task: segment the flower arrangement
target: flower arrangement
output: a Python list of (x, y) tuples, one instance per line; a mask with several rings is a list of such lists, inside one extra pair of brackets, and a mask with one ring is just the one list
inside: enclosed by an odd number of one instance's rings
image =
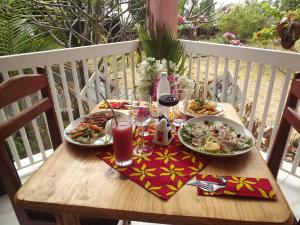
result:
[(171, 90), (172, 93), (176, 93), (176, 89), (187, 89), (191, 95), (194, 89), (195, 85), (193, 80), (188, 78), (185, 76), (180, 76), (175, 73), (178, 69), (176, 64), (171, 61), (168, 61), (164, 59), (160, 60), (156, 60), (150, 57), (143, 61), (139, 66), (140, 78), (138, 83), (137, 92), (137, 97), (140, 99), (146, 99), (149, 94), (152, 95), (152, 100), (156, 100), (157, 91), (157, 87), (159, 80), (159, 74), (164, 71), (167, 71), (169, 75), (168, 80), (170, 84)]
[[(176, 64), (171, 61), (167, 61), (166, 59), (158, 60), (152, 57), (149, 57), (142, 61), (139, 67), (140, 77), (138, 84), (137, 91), (137, 97), (140, 99), (146, 99), (149, 94), (152, 95), (152, 96), (155, 101), (156, 97), (157, 86), (159, 79), (159, 74), (164, 71), (168, 71), (168, 74), (172, 74), (176, 72), (177, 68)], [(169, 81), (175, 80), (174, 75), (169, 75), (168, 78)]]
[(159, 76), (162, 71), (168, 72), (168, 78), (170, 85), (172, 94), (177, 88), (180, 83), (181, 77), (185, 70), (184, 66), (185, 58), (184, 48), (180, 41), (176, 38), (169, 27), (165, 25), (161, 26), (158, 24), (156, 24), (156, 31), (150, 28), (148, 32), (144, 31), (140, 31), (140, 37), (143, 49), (145, 54), (147, 58), (143, 61), (141, 63), (139, 67), (140, 79), (138, 83), (137, 91), (137, 96), (141, 99), (145, 99), (149, 94), (152, 95), (153, 100), (156, 100), (157, 86), (160, 78)]

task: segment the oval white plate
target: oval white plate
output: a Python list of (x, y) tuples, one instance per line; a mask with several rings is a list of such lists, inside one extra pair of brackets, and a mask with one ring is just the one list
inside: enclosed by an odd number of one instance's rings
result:
[(206, 121), (207, 120), (212, 121), (216, 121), (220, 122), (225, 123), (232, 127), (239, 133), (248, 137), (252, 139), (253, 145), (252, 147), (239, 151), (234, 151), (231, 153), (213, 153), (204, 151), (200, 151), (198, 150), (193, 146), (189, 144), (184, 141), (181, 135), (182, 127), (178, 130), (178, 136), (182, 144), (194, 151), (198, 152), (198, 153), (210, 156), (217, 157), (230, 157), (244, 154), (248, 152), (253, 148), (255, 144), (255, 140), (251, 132), (243, 126), (232, 120), (226, 118), (213, 116), (202, 116), (200, 117), (196, 117), (189, 120), (184, 123), (185, 124), (197, 123)]
[[(85, 115), (81, 117), (74, 121), (65, 128), (64, 133), (64, 137), (68, 142), (79, 146), (88, 147), (98, 147), (111, 145), (113, 144), (113, 140), (111, 135), (107, 135), (100, 137), (90, 144), (86, 144), (74, 141), (67, 133), (69, 133), (75, 128), (88, 116), (95, 114), (102, 114), (107, 113), (112, 111), (108, 110), (102, 110), (102, 111)], [(123, 112), (117, 111), (115, 109), (116, 116), (127, 116), (127, 114)]]
[[(184, 112), (183, 104), (182, 100), (180, 103), (179, 101), (179, 105), (178, 103), (180, 113), (187, 115), (191, 117), (200, 117), (205, 116), (207, 115), (202, 115), (194, 114), (188, 111)], [(221, 103), (213, 102), (217, 104), (217, 105), (216, 109), (220, 112), (217, 114), (212, 116), (219, 116), (223, 115), (225, 110), (222, 104)], [(209, 101), (212, 102), (214, 101)]]

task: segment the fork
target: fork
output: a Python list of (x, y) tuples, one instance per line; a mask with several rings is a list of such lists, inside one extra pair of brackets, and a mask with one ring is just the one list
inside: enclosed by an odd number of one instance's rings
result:
[(214, 192), (222, 188), (224, 188), (227, 186), (223, 185), (222, 185), (212, 182), (198, 181), (198, 187), (204, 191), (209, 192)]

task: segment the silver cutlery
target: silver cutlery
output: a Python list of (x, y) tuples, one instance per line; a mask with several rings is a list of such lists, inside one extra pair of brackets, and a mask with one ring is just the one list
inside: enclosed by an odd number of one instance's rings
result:
[(214, 192), (222, 188), (225, 188), (226, 186), (227, 181), (226, 177), (222, 176), (220, 176), (219, 179), (222, 183), (221, 184), (216, 182), (209, 181), (205, 181), (193, 180), (188, 182), (187, 184), (189, 185), (196, 186), (205, 191), (210, 192)]
[(221, 185), (217, 183), (211, 182), (199, 181), (198, 186), (198, 187), (204, 191), (209, 192), (214, 192), (222, 188), (223, 188), (227, 187), (225, 185)]
[(218, 178), (222, 183), (222, 184), (226, 185), (227, 182), (227, 178), (224, 176), (219, 176)]

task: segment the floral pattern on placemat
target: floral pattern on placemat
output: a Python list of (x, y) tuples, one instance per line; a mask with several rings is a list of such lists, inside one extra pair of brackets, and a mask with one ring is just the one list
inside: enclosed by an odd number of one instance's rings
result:
[[(268, 179), (264, 178), (251, 178), (232, 176), (224, 176), (227, 180), (226, 187), (218, 190), (214, 192), (208, 192), (204, 191), (198, 187), (197, 190), (199, 195), (214, 196), (218, 195), (225, 196), (239, 197), (239, 196), (259, 198), (268, 199), (276, 199), (276, 195)], [(197, 174), (197, 180), (204, 181), (210, 181), (215, 182), (221, 184), (219, 177), (215, 175)]]
[[(197, 154), (191, 151), (181, 144), (176, 134), (172, 142), (169, 146), (157, 146), (152, 143), (153, 133), (154, 131), (152, 126), (149, 130), (150, 135), (145, 137), (145, 145), (153, 147), (153, 153), (149, 156), (137, 157), (139, 156), (134, 156), (133, 160), (134, 160), (133, 164), (129, 167), (125, 168), (118, 167), (115, 163), (115, 161), (112, 147), (96, 151), (96, 155), (112, 167), (142, 187), (164, 200), (168, 200), (172, 196), (187, 182), (199, 172), (202, 170), (207, 163), (207, 160), (201, 157)], [(134, 140), (135, 147), (141, 143), (139, 135), (135, 135)]]

